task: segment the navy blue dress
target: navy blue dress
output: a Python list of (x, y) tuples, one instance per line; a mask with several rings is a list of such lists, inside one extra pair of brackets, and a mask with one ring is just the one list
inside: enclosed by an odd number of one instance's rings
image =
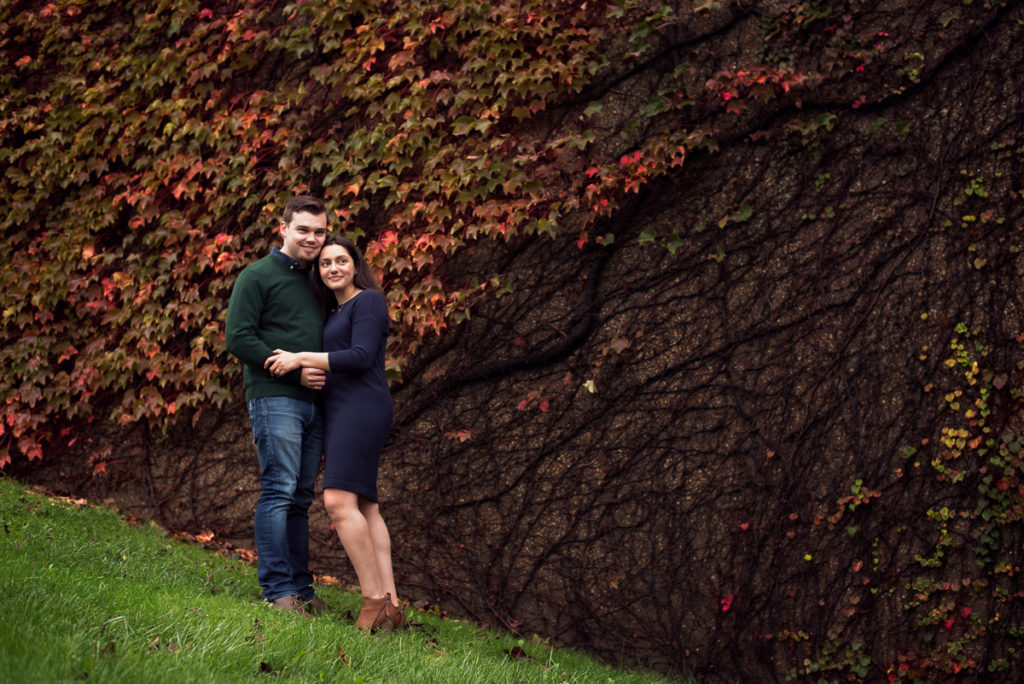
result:
[(393, 405), (385, 371), (385, 349), (389, 323), (385, 301), (380, 293), (364, 289), (328, 317), (323, 329), (323, 351), (327, 352), (331, 372), (327, 374), (324, 390), (324, 436), (325, 470), (323, 487), (353, 492), (377, 502), (377, 475), (380, 455), (393, 419)]

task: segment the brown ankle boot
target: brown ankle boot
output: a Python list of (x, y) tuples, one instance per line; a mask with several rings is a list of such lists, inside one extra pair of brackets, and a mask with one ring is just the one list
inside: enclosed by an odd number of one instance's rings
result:
[(386, 605), (384, 611), (388, 624), (382, 628), (386, 631), (392, 631), (401, 629), (406, 626), (406, 620), (405, 611), (409, 605), (401, 602), (394, 604), (389, 601)]
[(363, 598), (359, 615), (354, 623), (359, 629), (368, 631), (374, 633), (386, 619), (385, 612), (386, 606), (390, 604), (390, 595), (386, 594), (383, 598)]

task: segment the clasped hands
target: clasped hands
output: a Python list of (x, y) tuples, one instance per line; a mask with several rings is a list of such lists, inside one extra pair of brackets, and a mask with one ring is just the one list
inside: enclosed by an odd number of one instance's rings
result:
[(326, 371), (314, 368), (302, 367), (297, 354), (279, 349), (275, 349), (272, 356), (266, 359), (264, 366), (272, 375), (279, 377), (294, 370), (301, 368), (300, 384), (311, 389), (318, 390), (323, 388), (326, 378)]

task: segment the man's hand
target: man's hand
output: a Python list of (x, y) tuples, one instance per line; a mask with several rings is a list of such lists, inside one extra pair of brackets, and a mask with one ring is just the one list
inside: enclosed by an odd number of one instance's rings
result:
[(300, 384), (310, 389), (319, 390), (325, 386), (326, 372), (322, 370), (313, 368), (308, 368), (304, 367), (302, 370)]

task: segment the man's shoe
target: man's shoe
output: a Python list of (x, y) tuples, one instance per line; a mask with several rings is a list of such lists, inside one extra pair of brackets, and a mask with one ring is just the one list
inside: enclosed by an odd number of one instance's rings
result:
[(313, 599), (307, 601), (303, 600), (303, 608), (314, 616), (319, 616), (328, 614), (330, 611), (325, 602), (318, 596), (314, 596)]
[(290, 595), (271, 600), (271, 605), (286, 612), (293, 612), (302, 615), (308, 615), (304, 605), (303, 600), (300, 595)]

